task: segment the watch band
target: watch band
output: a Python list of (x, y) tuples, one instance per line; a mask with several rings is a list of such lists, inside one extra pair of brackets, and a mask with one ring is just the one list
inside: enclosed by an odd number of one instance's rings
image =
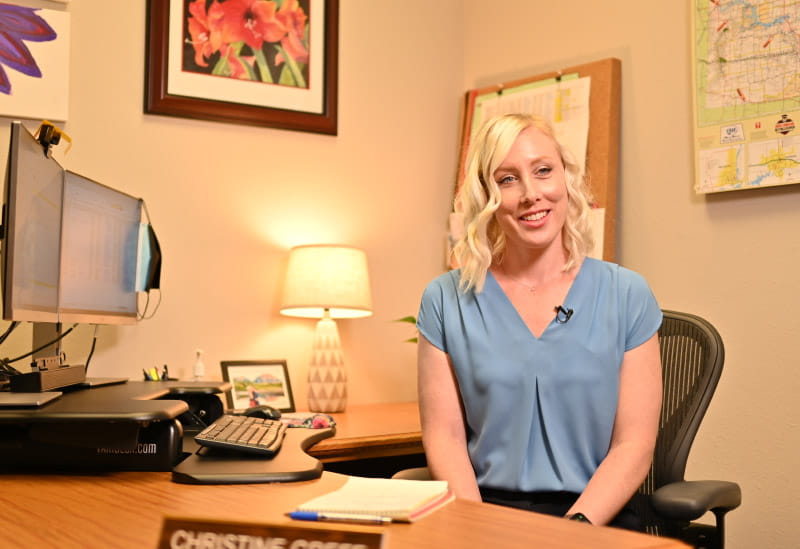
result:
[(569, 520), (586, 523), (588, 524), (592, 524), (590, 520), (582, 513), (578, 512), (567, 515), (565, 518)]

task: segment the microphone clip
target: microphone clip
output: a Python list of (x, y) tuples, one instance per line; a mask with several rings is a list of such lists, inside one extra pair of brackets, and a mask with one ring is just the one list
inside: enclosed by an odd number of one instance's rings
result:
[(574, 313), (573, 309), (564, 308), (563, 306), (559, 305), (555, 307), (556, 316), (555, 319), (557, 323), (562, 324), (566, 324), (570, 319)]

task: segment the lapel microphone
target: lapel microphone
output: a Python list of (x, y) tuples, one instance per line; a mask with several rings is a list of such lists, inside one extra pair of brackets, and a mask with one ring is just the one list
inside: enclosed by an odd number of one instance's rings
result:
[(565, 308), (560, 305), (555, 307), (556, 316), (555, 319), (557, 323), (561, 324), (565, 324), (569, 321), (573, 314), (575, 310)]

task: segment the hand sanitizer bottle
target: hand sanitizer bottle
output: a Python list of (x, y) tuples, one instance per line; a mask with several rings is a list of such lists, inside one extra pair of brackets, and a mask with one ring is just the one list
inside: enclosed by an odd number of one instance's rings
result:
[(194, 366), (193, 372), (194, 376), (194, 381), (200, 381), (205, 374), (205, 368), (204, 364), (201, 359), (201, 356), (204, 350), (198, 349), (196, 351), (196, 360)]

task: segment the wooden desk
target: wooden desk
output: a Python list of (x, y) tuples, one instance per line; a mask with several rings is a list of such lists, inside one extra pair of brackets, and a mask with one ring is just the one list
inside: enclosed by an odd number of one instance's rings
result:
[[(164, 516), (280, 524), (307, 525), (286, 519), (285, 514), (304, 501), (340, 486), (347, 477), (325, 472), (320, 480), (283, 484), (230, 485), (191, 485), (172, 483), (167, 472), (125, 472), (100, 475), (0, 475), (0, 504), (3, 510), (2, 547), (106, 548), (153, 548), (157, 546)], [(385, 549), (425, 549), (495, 547), (508, 549), (536, 547), (542, 549), (678, 549), (688, 547), (676, 541), (619, 530), (585, 525), (558, 518), (486, 504), (458, 500), (414, 524), (392, 524), (386, 527)]]
[(404, 402), (348, 406), (346, 412), (331, 414), (336, 422), (336, 433), (334, 437), (319, 442), (309, 449), (308, 453), (325, 463), (418, 454), (423, 454), (421, 431), (417, 402)]

